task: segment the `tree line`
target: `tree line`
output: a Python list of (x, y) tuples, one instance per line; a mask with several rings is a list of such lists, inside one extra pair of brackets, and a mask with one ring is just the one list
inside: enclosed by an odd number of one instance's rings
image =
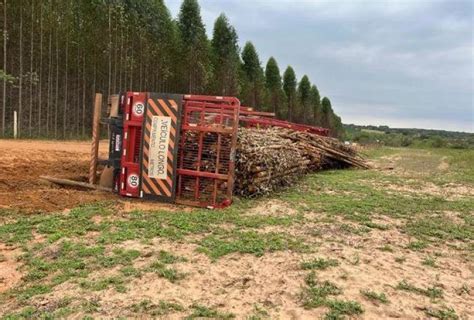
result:
[(18, 136), (23, 137), (72, 138), (87, 137), (90, 131), (92, 103), (95, 91), (107, 95), (124, 91), (145, 91), (237, 96), (242, 104), (258, 110), (275, 112), (280, 119), (330, 128), (333, 135), (339, 136), (343, 130), (340, 117), (335, 114), (327, 97), (321, 97), (317, 87), (305, 75), (299, 81), (292, 67), (288, 66), (282, 75), (275, 57), (271, 57), (263, 68), (255, 46), (249, 41), (240, 49), (236, 30), (223, 13), (215, 20), (212, 39), (208, 39), (197, 0), (183, 0), (177, 19), (173, 19), (163, 0), (81, 0), (3, 0), (0, 13), (3, 49), (0, 58), (1, 95), (0, 100), (0, 137), (12, 136), (13, 129), (13, 111), (18, 113)]

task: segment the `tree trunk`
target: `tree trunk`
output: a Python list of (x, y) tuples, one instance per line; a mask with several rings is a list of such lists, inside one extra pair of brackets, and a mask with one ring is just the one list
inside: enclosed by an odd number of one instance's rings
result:
[(51, 116), (51, 105), (52, 85), (51, 86), (52, 78), (51, 68), (52, 62), (52, 35), (53, 34), (49, 33), (48, 55), (48, 80), (47, 99), (46, 120), (46, 134), (49, 138), (50, 131), (49, 133), (50, 128)]
[(29, 99), (30, 97), (29, 106), (29, 111), (28, 126), (29, 136), (32, 137), (32, 122), (33, 100), (33, 65), (34, 43), (33, 31), (34, 19), (34, 0), (32, 0), (31, 7), (31, 20), (30, 41), (30, 75), (29, 79), (30, 81), (30, 92)]
[(40, 57), (39, 78), (39, 88), (38, 115), (38, 132), (39, 136), (41, 134), (42, 114), (42, 80), (43, 58), (43, 17), (42, 4), (40, 7)]
[(19, 84), (18, 117), (18, 128), (17, 132), (19, 137), (21, 137), (22, 121), (22, 105), (23, 83), (23, 13), (22, 15), (23, 7), (23, 0), (20, 0), (20, 15), (19, 48), (19, 57), (20, 61), (19, 74)]
[(108, 53), (108, 87), (107, 91), (109, 97), (111, 93), (111, 84), (112, 66), (112, 56), (111, 58), (112, 52), (111, 54), (112, 48), (112, 43), (111, 24), (111, 13), (112, 7), (109, 3), (108, 18), (108, 26), (109, 34)]
[[(8, 36), (7, 27), (7, 0), (4, 0), (3, 20), (3, 69), (6, 74), (7, 72), (7, 40)], [(7, 98), (6, 93), (6, 79), (3, 79), (3, 87), (2, 110), (2, 137), (6, 136), (5, 135), (5, 126), (6, 106), (6, 102)]]
[(65, 58), (65, 82), (64, 84), (65, 88), (64, 92), (65, 96), (64, 96), (63, 117), (63, 138), (67, 137), (66, 136), (67, 118), (67, 114), (68, 104), (67, 106), (68, 100), (68, 73), (69, 43), (69, 38), (68, 29), (66, 32)]
[(58, 32), (59, 34), (58, 28), (56, 28), (56, 73), (55, 94), (55, 105), (54, 126), (54, 135), (56, 139), (58, 136), (58, 126), (59, 98), (59, 41), (59, 37)]
[(82, 82), (82, 123), (81, 128), (82, 136), (85, 137), (85, 125), (86, 117), (85, 119), (86, 113), (86, 77), (85, 64), (85, 60), (84, 51), (83, 54), (83, 58), (82, 62), (83, 62)]

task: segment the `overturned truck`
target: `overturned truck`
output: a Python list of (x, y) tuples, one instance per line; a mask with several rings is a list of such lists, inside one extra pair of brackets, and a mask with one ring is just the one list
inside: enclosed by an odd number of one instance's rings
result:
[(326, 168), (353, 167), (367, 168), (365, 162), (352, 149), (330, 137), (327, 129), (293, 123), (276, 119), (273, 113), (258, 112), (241, 105), (237, 98), (227, 97), (139, 92), (125, 92), (118, 97), (115, 112), (103, 121), (109, 124), (110, 141), (107, 167), (112, 174), (111, 184), (113, 190), (123, 196), (150, 199), (166, 202), (211, 208), (221, 208), (231, 205), (233, 194), (253, 196), (267, 193), (289, 184), (302, 174)]

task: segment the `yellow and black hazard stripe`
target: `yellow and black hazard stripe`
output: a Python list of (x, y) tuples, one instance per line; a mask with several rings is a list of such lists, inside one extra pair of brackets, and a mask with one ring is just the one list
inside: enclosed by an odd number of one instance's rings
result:
[[(182, 95), (156, 94), (151, 93), (148, 99), (147, 104), (146, 116), (144, 120), (144, 131), (142, 145), (142, 191), (144, 197), (149, 196), (158, 197), (164, 200), (174, 201), (176, 190), (176, 177), (177, 155), (179, 139), (179, 126), (181, 114)], [(151, 128), (154, 116), (161, 116), (170, 117), (171, 121), (167, 155), (167, 162), (166, 179), (156, 179), (149, 176), (149, 164)]]

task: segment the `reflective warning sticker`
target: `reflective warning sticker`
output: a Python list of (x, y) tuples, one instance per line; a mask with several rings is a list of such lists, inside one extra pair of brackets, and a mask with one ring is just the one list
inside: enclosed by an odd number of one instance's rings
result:
[(151, 178), (165, 180), (167, 179), (167, 164), (168, 154), (171, 124), (171, 117), (163, 116), (153, 116), (151, 125), (150, 136), (149, 160), (148, 175)]

